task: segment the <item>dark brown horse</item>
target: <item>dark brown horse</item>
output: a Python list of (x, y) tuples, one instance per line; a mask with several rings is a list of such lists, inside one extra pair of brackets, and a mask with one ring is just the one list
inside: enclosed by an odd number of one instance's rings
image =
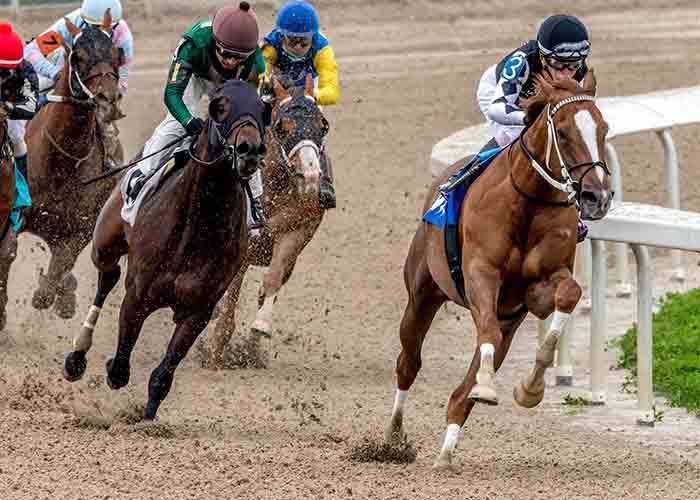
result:
[[(99, 211), (116, 181), (104, 181), (84, 188), (80, 181), (103, 172), (103, 151), (98, 132), (98, 121), (101, 115), (118, 97), (118, 69), (119, 53), (106, 32), (97, 28), (88, 28), (82, 31), (66, 20), (74, 41), (73, 50), (67, 52), (65, 66), (47, 105), (28, 124), (26, 136), (28, 147), (28, 181), (33, 203), (32, 207), (25, 212), (25, 230), (42, 238), (52, 252), (48, 272), (39, 276), (39, 288), (35, 291), (32, 302), (34, 308), (45, 309), (55, 303), (56, 313), (65, 318), (73, 317), (75, 311), (75, 293), (77, 282), (71, 271), (78, 256), (89, 241)], [(13, 253), (0, 255), (0, 288), (6, 289), (9, 271), (14, 257)], [(103, 29), (111, 28), (111, 16), (108, 10), (103, 20)]]
[[(242, 343), (243, 349), (257, 349), (260, 335), (269, 336), (272, 331), (273, 307), (280, 289), (290, 278), (298, 257), (317, 231), (324, 213), (319, 204), (320, 163), (322, 159), (323, 139), (328, 130), (328, 123), (313, 99), (313, 81), (308, 75), (305, 89), (286, 90), (278, 79), (274, 79), (275, 104), (272, 111), (272, 124), (267, 133), (267, 150), (262, 172), (265, 193), (264, 208), (268, 221), (260, 236), (251, 239), (248, 260), (234, 279), (222, 304), (205, 366), (223, 367), (223, 352), (235, 329), (235, 312), (243, 279), (249, 265), (268, 266), (258, 295), (259, 307), (250, 335), (250, 341)], [(243, 353), (242, 358), (260, 359), (259, 353)]]
[[(542, 400), (544, 393), (544, 371), (552, 363), (557, 341), (581, 294), (581, 289), (571, 276), (577, 239), (577, 205), (583, 219), (600, 219), (607, 213), (611, 199), (609, 172), (604, 162), (604, 142), (608, 127), (594, 102), (595, 78), (591, 71), (580, 86), (572, 79), (558, 80), (538, 79), (537, 95), (523, 103), (531, 126), (493, 162), (471, 187), (460, 211), (458, 226), (463, 277), (464, 297), (459, 293), (448, 269), (443, 230), (422, 222), (413, 239), (404, 268), (404, 278), (409, 297), (400, 328), (401, 351), (396, 364), (397, 391), (387, 438), (390, 442), (403, 439), (403, 407), (407, 394), (421, 366), (421, 350), (426, 334), (439, 307), (448, 300), (470, 309), (476, 326), (476, 347), (473, 359), (464, 379), (451, 395), (447, 411), (447, 432), (436, 468), (450, 467), (459, 432), (476, 402), (496, 405), (498, 400), (494, 378), (506, 355), (516, 330), (529, 311), (541, 320), (554, 313), (552, 324), (543, 344), (538, 348), (533, 372), (515, 387), (514, 398), (522, 406), (533, 407)], [(461, 166), (457, 164), (433, 184), (424, 206), (426, 211), (436, 199), (438, 186)]]
[[(0, 272), (10, 272), (2, 268), (5, 262), (14, 260), (16, 253), (17, 243), (16, 236), (10, 228), (10, 214), (12, 209), (15, 189), (15, 180), (12, 150), (9, 141), (7, 117), (5, 110), (0, 108)], [(6, 320), (6, 306), (8, 299), (6, 284), (0, 287), (0, 331), (5, 328)]]
[(122, 220), (123, 197), (120, 188), (115, 189), (100, 213), (94, 233), (92, 259), (99, 272), (97, 294), (83, 327), (74, 342), (74, 351), (67, 356), (63, 374), (70, 382), (81, 378), (86, 367), (86, 355), (91, 346), (93, 329), (106, 298), (120, 277), (119, 257), (128, 253), (128, 271), (125, 282), (126, 293), (121, 306), (118, 344), (115, 356), (107, 361), (107, 383), (115, 390), (128, 384), (130, 373), (130, 356), (146, 318), (157, 309), (169, 306), (174, 312), (175, 330), (163, 360), (150, 376), (148, 403), (144, 417), (152, 420), (170, 389), (175, 370), (210, 319), (214, 308), (245, 261), (248, 242), (246, 198), (242, 182), (255, 172), (262, 157), (263, 145), (262, 104), (255, 88), (247, 82), (231, 81), (219, 88), (210, 103), (207, 130), (190, 147), (190, 156), (183, 168), (165, 179), (161, 187), (140, 208), (133, 227)]

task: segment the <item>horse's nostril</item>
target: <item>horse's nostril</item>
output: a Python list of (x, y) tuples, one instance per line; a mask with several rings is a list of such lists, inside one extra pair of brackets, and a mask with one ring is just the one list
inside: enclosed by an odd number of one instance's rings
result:
[(584, 190), (581, 194), (581, 198), (583, 202), (592, 204), (596, 204), (598, 202), (599, 198), (599, 197), (595, 192), (591, 191)]
[(250, 145), (246, 142), (241, 142), (237, 144), (236, 149), (236, 153), (239, 155), (244, 155), (248, 154), (251, 150), (252, 149)]

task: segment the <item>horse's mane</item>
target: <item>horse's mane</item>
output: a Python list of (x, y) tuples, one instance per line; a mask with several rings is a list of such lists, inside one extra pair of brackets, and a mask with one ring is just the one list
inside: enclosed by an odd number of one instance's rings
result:
[(529, 125), (534, 122), (549, 102), (552, 91), (561, 91), (569, 93), (573, 95), (579, 95), (587, 93), (581, 84), (572, 78), (552, 79), (539, 74), (534, 76), (536, 92), (532, 97), (523, 100), (522, 106), (526, 113)]

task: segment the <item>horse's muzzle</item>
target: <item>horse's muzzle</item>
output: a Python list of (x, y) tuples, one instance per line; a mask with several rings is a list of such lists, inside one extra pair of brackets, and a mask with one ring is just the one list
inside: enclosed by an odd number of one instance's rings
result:
[(605, 189), (597, 190), (592, 190), (582, 189), (580, 199), (581, 217), (585, 220), (598, 220), (603, 218), (607, 213), (610, 207), (613, 197), (611, 191)]

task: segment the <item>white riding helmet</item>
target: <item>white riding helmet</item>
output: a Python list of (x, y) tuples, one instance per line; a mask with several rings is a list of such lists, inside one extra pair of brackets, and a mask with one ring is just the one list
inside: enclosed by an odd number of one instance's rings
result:
[(122, 6), (120, 0), (83, 0), (80, 12), (81, 17), (89, 24), (100, 25), (107, 9), (110, 9), (113, 25), (117, 24), (122, 19)]

